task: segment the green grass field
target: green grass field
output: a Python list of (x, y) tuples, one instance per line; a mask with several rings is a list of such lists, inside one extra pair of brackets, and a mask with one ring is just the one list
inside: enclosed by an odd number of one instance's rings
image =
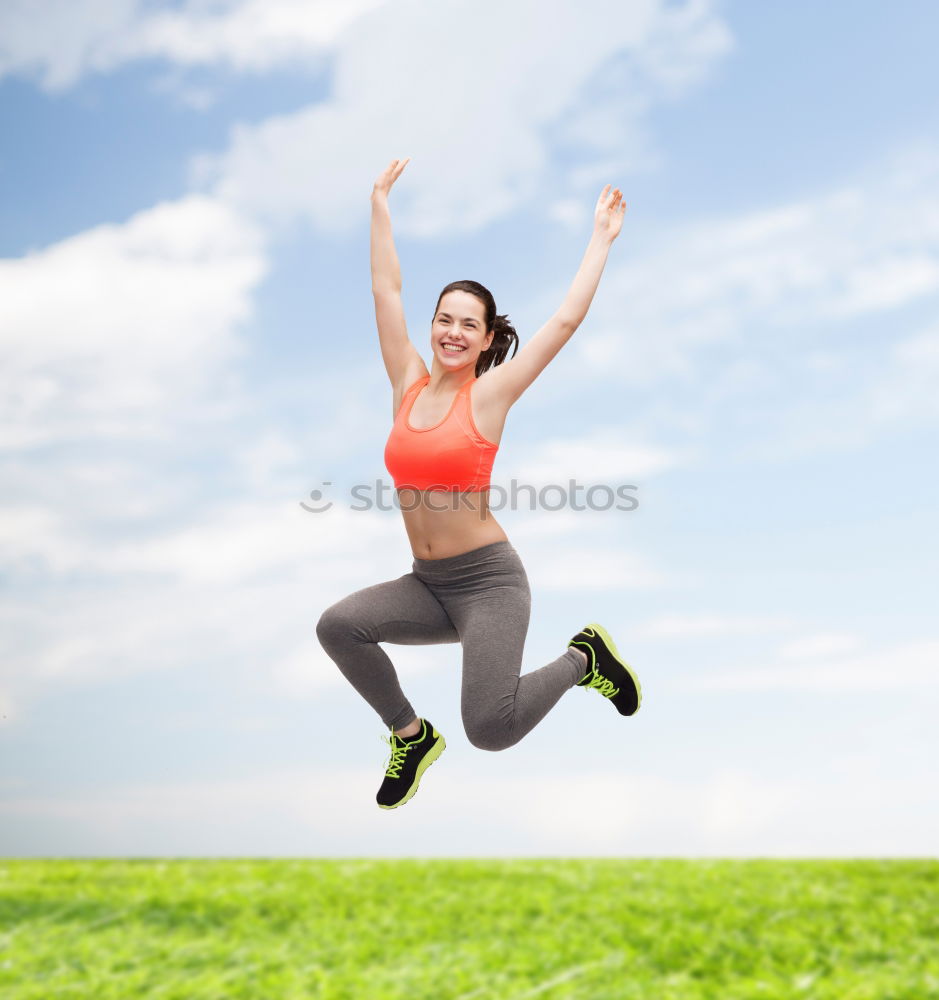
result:
[(39, 861), (0, 861), (0, 997), (6, 1000), (57, 1000), (61, 998), (301, 998), (385, 1000), (507, 1000), (731, 998), (886, 1000), (939, 998), (939, 861), (722, 860), (290, 861), (239, 860)]

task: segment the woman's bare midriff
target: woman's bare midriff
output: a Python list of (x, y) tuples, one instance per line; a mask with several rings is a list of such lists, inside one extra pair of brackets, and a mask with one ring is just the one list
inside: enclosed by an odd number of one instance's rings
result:
[(488, 509), (488, 491), (420, 491), (413, 489), (397, 489), (397, 497), (414, 557), (424, 559), (448, 558), (497, 541), (509, 539)]

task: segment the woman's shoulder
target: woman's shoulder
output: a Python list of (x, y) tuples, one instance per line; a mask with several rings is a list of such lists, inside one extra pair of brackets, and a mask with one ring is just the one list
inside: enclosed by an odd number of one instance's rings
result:
[(394, 395), (403, 399), (410, 394), (421, 388), (429, 381), (431, 377), (429, 373), (424, 373), (410, 379), (411, 380), (399, 385)]
[(431, 379), (431, 374), (426, 374), (420, 376), (409, 385), (405, 391), (405, 396), (419, 392)]

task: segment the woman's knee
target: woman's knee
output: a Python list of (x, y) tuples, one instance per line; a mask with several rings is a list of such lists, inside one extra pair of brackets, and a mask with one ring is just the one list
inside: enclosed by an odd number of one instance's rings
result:
[(470, 716), (464, 713), (463, 718), (464, 729), (470, 743), (476, 748), (491, 751), (501, 751), (513, 745), (518, 741), (513, 737), (510, 726), (494, 716)]
[(324, 648), (352, 639), (356, 624), (353, 618), (341, 601), (323, 610), (316, 624), (316, 636)]

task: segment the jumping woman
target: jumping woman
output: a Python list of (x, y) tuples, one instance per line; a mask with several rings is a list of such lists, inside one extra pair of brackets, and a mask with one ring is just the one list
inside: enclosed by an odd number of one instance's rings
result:
[[(462, 647), (461, 715), (467, 738), (477, 748), (498, 752), (517, 743), (540, 722), (566, 691), (575, 686), (595, 689), (627, 717), (637, 711), (642, 696), (638, 679), (602, 626), (589, 623), (570, 640), (564, 653), (544, 667), (519, 675), (532, 605), (528, 580), (520, 557), (487, 507), (490, 476), (508, 411), (564, 346), (585, 317), (626, 209), (620, 190), (605, 186), (596, 204), (593, 233), (573, 284), (556, 314), (518, 351), (518, 336), (505, 315), (497, 315), (493, 295), (476, 281), (452, 281), (440, 293), (430, 329), (431, 372), (408, 337), (402, 303), (400, 269), (393, 241), (388, 196), (409, 160), (393, 160), (375, 183), (371, 197), (371, 259), (372, 287), (382, 356), (393, 391), (393, 424), (383, 457), (394, 482), (414, 560), (409, 574), (356, 591), (326, 609), (317, 622), (317, 636), (325, 651), (390, 730), (391, 757), (376, 798), (380, 808), (398, 808), (414, 795), (424, 771), (443, 752), (445, 740), (428, 719), (418, 716), (401, 689), (393, 663), (378, 643), (413, 645), (460, 643)], [(514, 339), (513, 358), (505, 360)]]

